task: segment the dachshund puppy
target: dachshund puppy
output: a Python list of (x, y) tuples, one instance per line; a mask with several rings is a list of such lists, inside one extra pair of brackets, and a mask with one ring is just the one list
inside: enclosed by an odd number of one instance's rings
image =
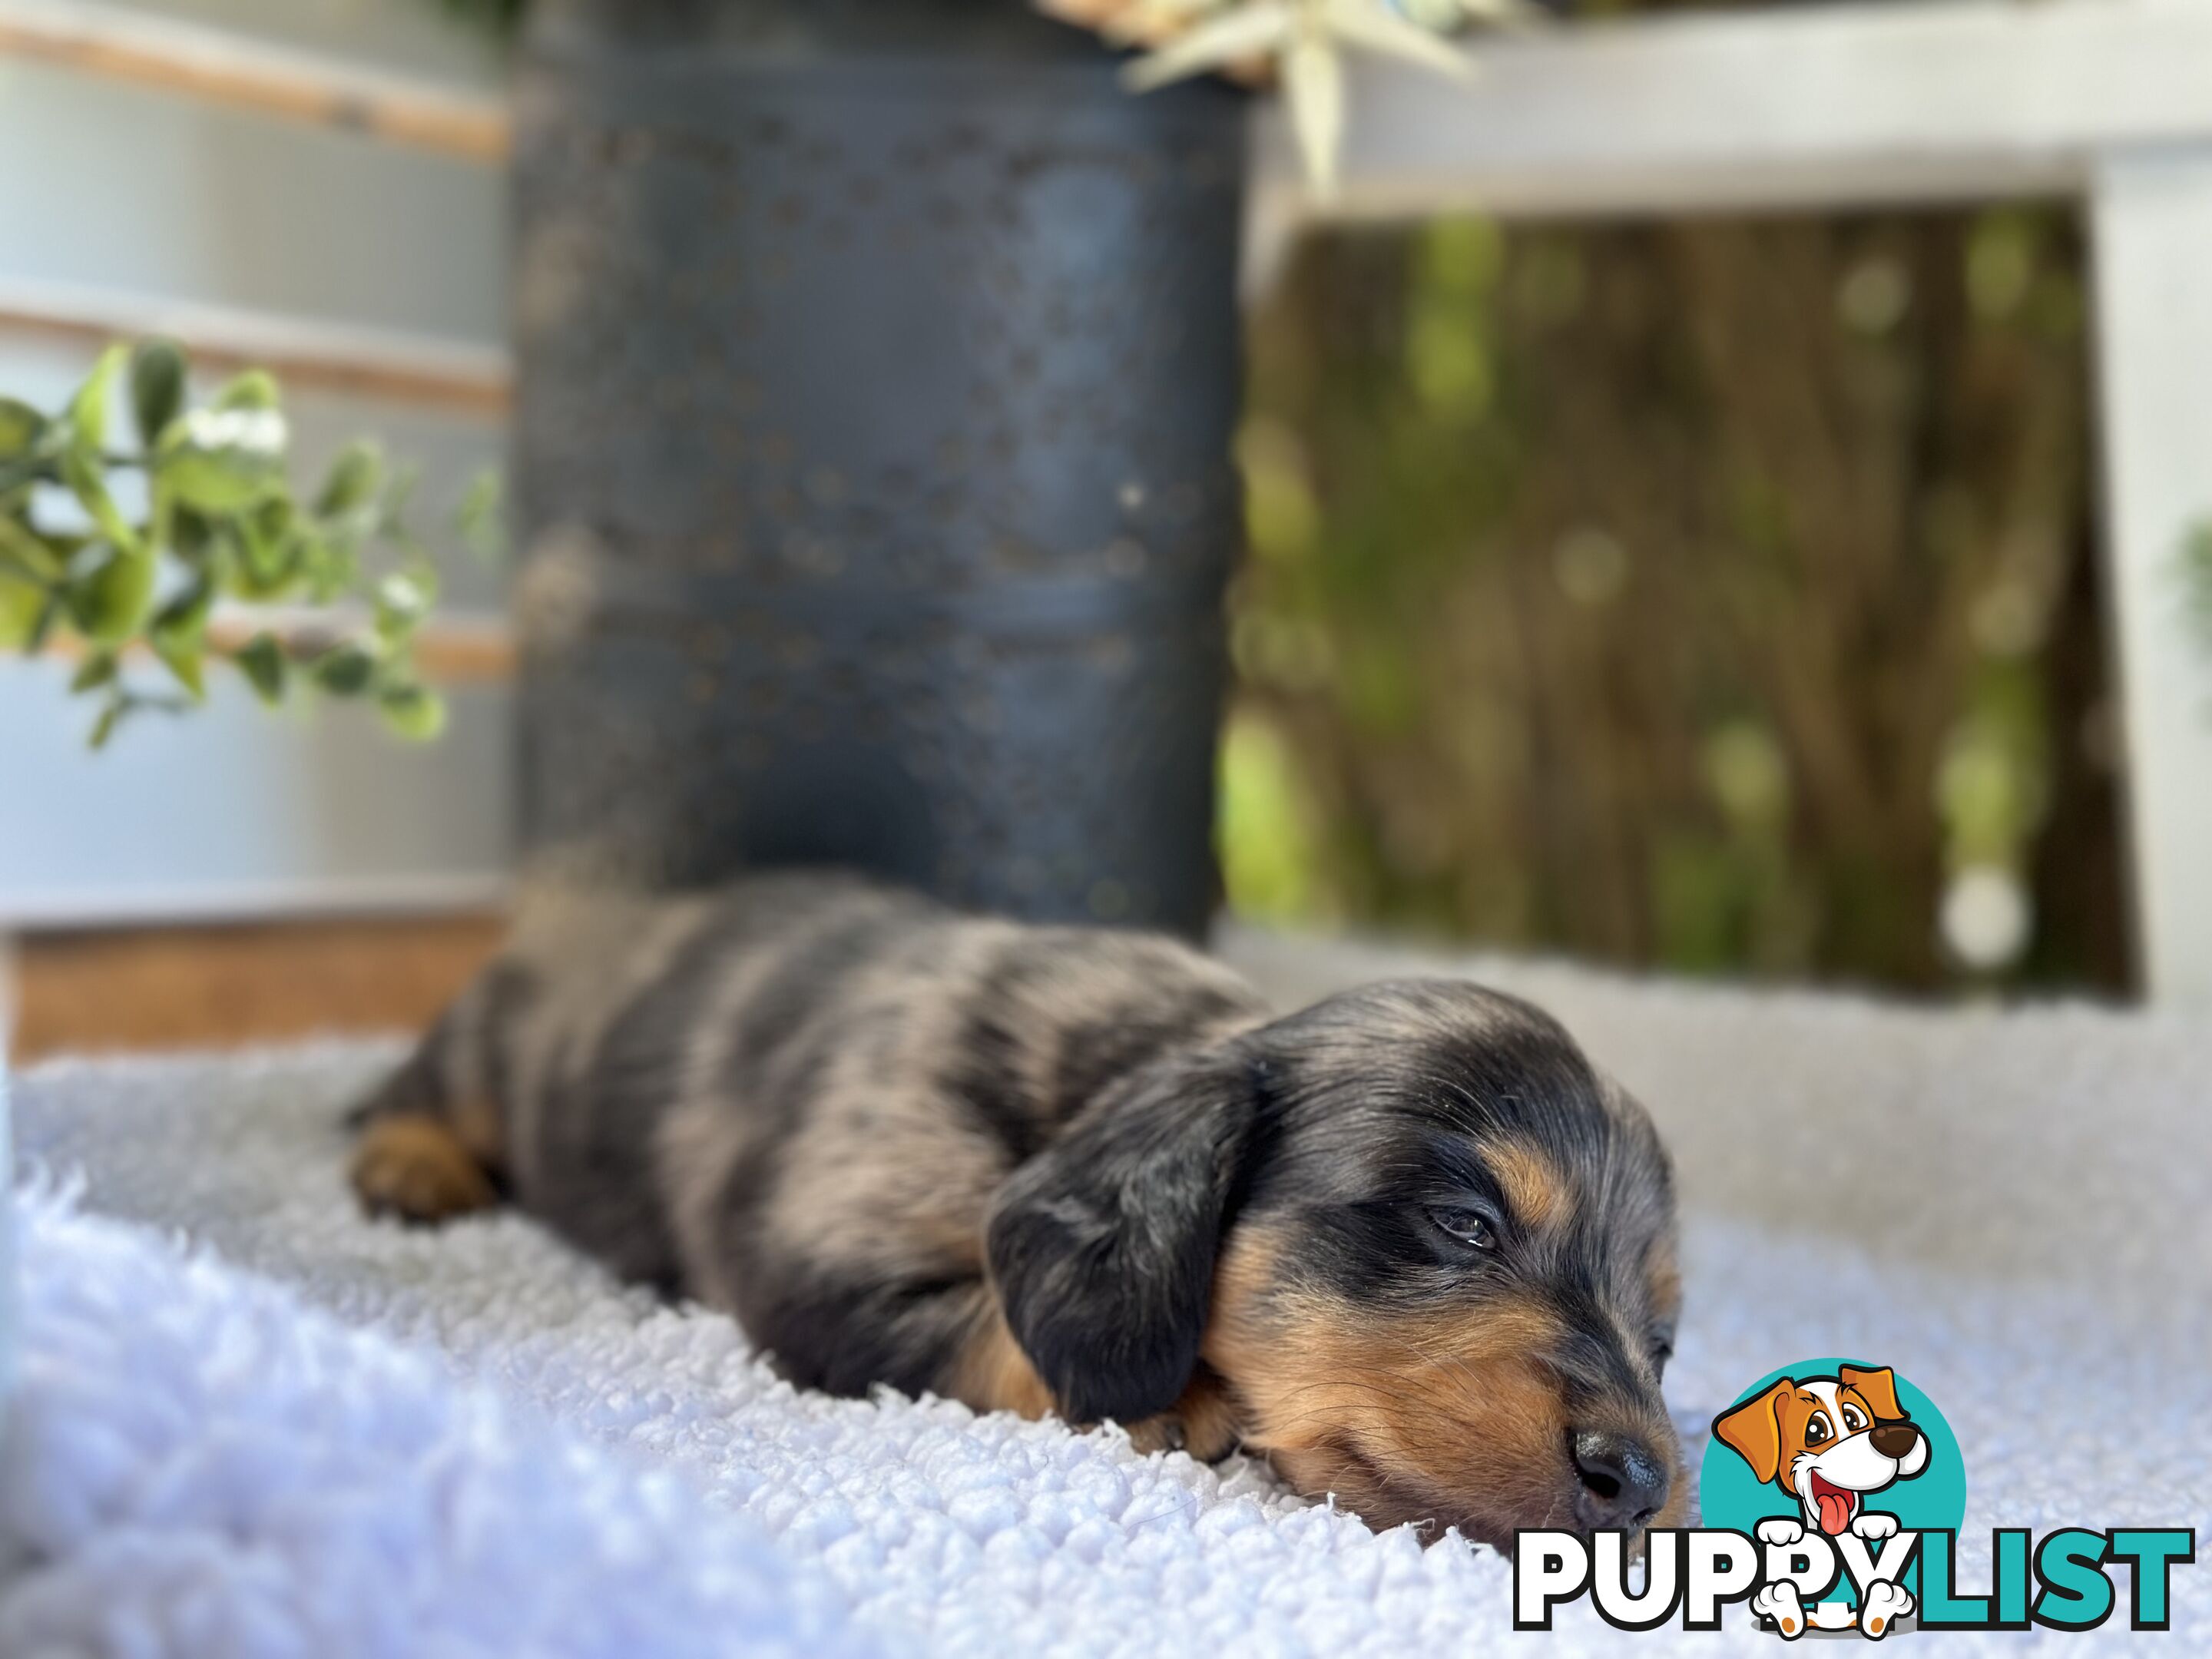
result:
[(1669, 1163), (1648, 1116), (1543, 1013), (1456, 981), (1380, 983), (1279, 1018), (1219, 963), (1157, 936), (975, 919), (848, 877), (783, 874), (685, 898), (568, 899), (538, 907), (403, 1068), (362, 1109), (353, 1182), (369, 1209), (430, 1222), (513, 1198), (620, 1272), (729, 1310), (792, 1382), (848, 1395), (880, 1385), (1080, 1424), (1117, 1420), (1144, 1446), (1263, 1454), (1302, 1492), (1337, 1499), (1377, 1528), (1409, 1522), (1510, 1547), (1516, 1528), (1668, 1525), (1680, 1450), (1659, 1391), (1679, 1304)]

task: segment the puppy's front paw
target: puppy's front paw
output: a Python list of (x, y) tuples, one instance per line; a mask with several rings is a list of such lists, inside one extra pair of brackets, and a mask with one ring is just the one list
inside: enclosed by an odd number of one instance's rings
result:
[(1804, 1537), (1804, 1528), (1798, 1521), (1784, 1517), (1771, 1517), (1759, 1522), (1756, 1528), (1756, 1535), (1762, 1543), (1779, 1547), (1787, 1547), (1799, 1542)]
[(495, 1206), (499, 1199), (489, 1178), (447, 1125), (423, 1116), (398, 1115), (373, 1121), (363, 1132), (354, 1155), (349, 1176), (364, 1209), (372, 1216), (391, 1214), (410, 1223), (432, 1224)]
[(1867, 1511), (1856, 1516), (1850, 1524), (1850, 1530), (1856, 1536), (1867, 1540), (1879, 1540), (1893, 1535), (1899, 1528), (1899, 1519), (1893, 1514)]
[(1176, 1410), (1133, 1425), (1127, 1431), (1133, 1448), (1140, 1453), (1184, 1451), (1200, 1462), (1214, 1462), (1227, 1455), (1237, 1445), (1238, 1437), (1233, 1426), (1226, 1419), (1210, 1413), (1185, 1413)]
[(1133, 1444), (1140, 1453), (1182, 1450), (1203, 1463), (1218, 1462), (1234, 1449), (1241, 1438), (1236, 1413), (1225, 1389), (1208, 1375), (1196, 1378), (1171, 1410), (1130, 1426), (1128, 1432)]
[[(1785, 1640), (1796, 1640), (1807, 1626), (1796, 1584), (1786, 1579), (1761, 1586), (1752, 1596), (1749, 1604), (1754, 1614), (1771, 1620)], [(1781, 1540), (1773, 1541), (1786, 1543), (1795, 1540)]]
[(1173, 1413), (1164, 1413), (1128, 1425), (1127, 1431), (1133, 1447), (1140, 1454), (1184, 1450), (1187, 1435), (1183, 1425)]
[(1914, 1597), (1893, 1583), (1881, 1582), (1869, 1586), (1865, 1593), (1859, 1607), (1859, 1620), (1862, 1634), (1871, 1639), (1880, 1639), (1895, 1626), (1898, 1620), (1911, 1613), (1915, 1607)]

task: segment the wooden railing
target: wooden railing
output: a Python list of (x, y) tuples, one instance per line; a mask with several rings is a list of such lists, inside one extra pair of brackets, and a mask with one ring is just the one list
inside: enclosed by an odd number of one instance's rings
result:
[(0, 52), (164, 90), (242, 106), (278, 118), (308, 122), (489, 164), (505, 160), (510, 126), (502, 100), (484, 94), (357, 68), (317, 55), (247, 40), (228, 32), (88, 0), (0, 0)]
[(64, 340), (96, 347), (112, 340), (159, 335), (176, 340), (198, 364), (214, 371), (258, 366), (276, 373), (292, 387), (395, 401), (493, 420), (504, 419), (511, 396), (511, 370), (504, 350), (396, 332), (44, 283), (0, 277), (0, 331)]

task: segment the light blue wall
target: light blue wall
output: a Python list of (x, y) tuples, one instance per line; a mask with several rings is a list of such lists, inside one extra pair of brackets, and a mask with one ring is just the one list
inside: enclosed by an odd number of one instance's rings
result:
[(354, 910), (409, 910), (483, 904), (499, 892), (508, 861), (509, 700), (501, 690), (463, 688), (449, 695), (449, 730), (434, 748), (395, 742), (367, 711), (341, 706), (270, 714), (231, 676), (214, 679), (208, 704), (184, 717), (148, 713), (124, 724), (100, 755), (84, 748), (94, 706), (68, 695), (63, 665), (0, 663), (0, 915), (21, 927)]
[(0, 61), (0, 154), (15, 159), (0, 169), (0, 281), (25, 279), (256, 309), (483, 343), (504, 338), (504, 184), (496, 171), (424, 151), (398, 148), (40, 65)]

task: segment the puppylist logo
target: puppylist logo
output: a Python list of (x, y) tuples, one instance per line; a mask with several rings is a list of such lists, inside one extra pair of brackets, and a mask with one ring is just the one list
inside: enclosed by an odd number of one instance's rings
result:
[(1628, 1533), (1524, 1530), (1516, 1536), (1515, 1628), (1549, 1631), (1554, 1607), (1589, 1596), (1599, 1615), (1619, 1630), (1719, 1629), (1722, 1607), (1738, 1603), (1784, 1639), (1855, 1629), (1869, 1640), (1913, 1629), (2095, 1631), (2124, 1607), (2135, 1631), (2167, 1628), (2172, 1569), (2195, 1561), (2195, 1532), (2187, 1527), (2058, 1528), (2035, 1540), (2028, 1528), (1997, 1528), (1992, 1534), (1992, 1586), (1984, 1595), (1957, 1588), (1956, 1539), (1965, 1515), (1966, 1479), (1958, 1441), (1929, 1399), (1887, 1366), (1817, 1358), (1770, 1373), (1716, 1418), (1700, 1473), (1704, 1528), (1650, 1533), (1642, 1587), (1631, 1586)]

